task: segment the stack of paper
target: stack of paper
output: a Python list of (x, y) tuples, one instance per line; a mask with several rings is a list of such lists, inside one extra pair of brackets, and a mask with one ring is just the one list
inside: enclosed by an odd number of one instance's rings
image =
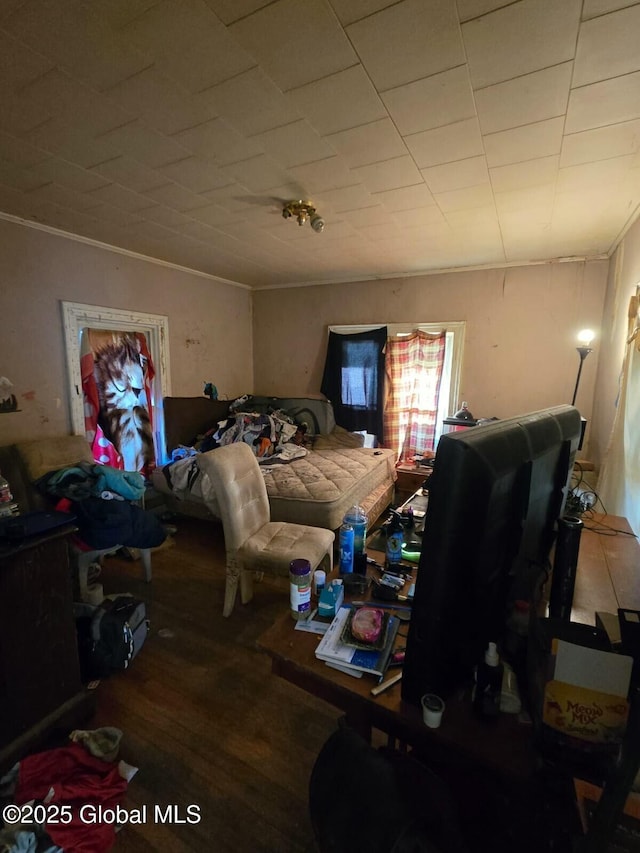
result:
[(375, 675), (381, 678), (385, 672), (394, 647), (400, 621), (397, 617), (390, 615), (388, 623), (386, 639), (384, 646), (381, 650), (356, 648), (343, 642), (342, 637), (344, 629), (352, 609), (348, 606), (342, 606), (319, 643), (315, 653), (318, 658), (324, 661), (329, 665), (358, 677), (364, 673)]

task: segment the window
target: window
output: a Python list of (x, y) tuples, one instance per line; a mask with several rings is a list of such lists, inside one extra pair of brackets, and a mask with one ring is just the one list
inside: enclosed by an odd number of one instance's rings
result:
[[(424, 323), (386, 324), (387, 338), (402, 338), (413, 334), (418, 330), (435, 336), (445, 331), (445, 349), (439, 388), (436, 382), (429, 382), (432, 394), (437, 394), (437, 400), (430, 399), (429, 408), (437, 407), (434, 442), (434, 448), (442, 432), (444, 419), (450, 416), (458, 405), (465, 329), (465, 322), (448, 322), (444, 323)], [(342, 372), (343, 383), (347, 381), (349, 398), (354, 406), (366, 404), (367, 394), (373, 386), (373, 375), (367, 367), (366, 360), (361, 368), (351, 367)], [(380, 330), (380, 325), (350, 325), (348, 326), (330, 326), (328, 331), (343, 335), (353, 335)], [(402, 378), (410, 386), (412, 377), (408, 375)]]

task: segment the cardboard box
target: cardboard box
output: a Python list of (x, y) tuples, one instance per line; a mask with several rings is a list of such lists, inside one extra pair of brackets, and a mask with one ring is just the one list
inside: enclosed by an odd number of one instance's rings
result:
[(625, 732), (629, 706), (627, 698), (634, 659), (627, 656), (585, 647), (555, 638), (552, 642), (552, 677), (545, 683), (542, 716), (544, 724), (568, 737), (599, 744), (616, 744), (621, 742)]

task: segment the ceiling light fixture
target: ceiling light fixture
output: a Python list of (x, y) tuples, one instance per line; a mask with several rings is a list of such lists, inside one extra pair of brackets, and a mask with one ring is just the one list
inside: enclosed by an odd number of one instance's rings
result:
[(296, 218), (299, 226), (303, 226), (308, 221), (315, 232), (319, 233), (324, 230), (325, 222), (323, 218), (316, 212), (316, 208), (309, 201), (296, 200), (286, 202), (283, 207), (282, 214), (283, 218), (287, 219), (292, 217)]

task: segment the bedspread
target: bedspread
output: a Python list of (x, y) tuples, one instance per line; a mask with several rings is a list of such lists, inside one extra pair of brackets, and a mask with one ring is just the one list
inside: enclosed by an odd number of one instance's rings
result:
[[(305, 456), (284, 464), (261, 466), (270, 502), (272, 520), (308, 524), (334, 530), (339, 527), (346, 512), (355, 504), (363, 505), (367, 511), (379, 510), (377, 503), (391, 500), (395, 475), (395, 456), (392, 450), (364, 448), (339, 448), (309, 451)], [(206, 475), (201, 471), (194, 477), (198, 456), (173, 465), (184, 464), (185, 473), (175, 478), (174, 495), (184, 502), (194, 501), (205, 505), (212, 514), (219, 517), (216, 497)], [(165, 492), (169, 491), (166, 477), (157, 471), (153, 481), (158, 489)]]

